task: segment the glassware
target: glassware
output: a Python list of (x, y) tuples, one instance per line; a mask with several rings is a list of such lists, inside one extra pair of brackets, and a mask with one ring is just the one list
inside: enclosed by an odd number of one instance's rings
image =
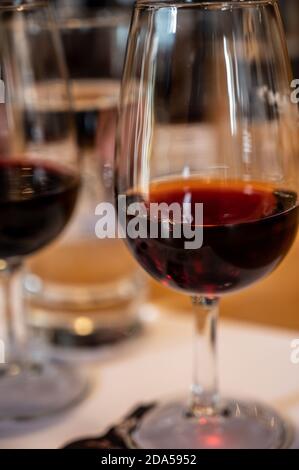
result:
[(284, 22), (285, 31), (287, 40), (288, 50), (293, 70), (294, 78), (299, 79), (299, 34), (298, 30), (299, 16), (299, 3), (295, 0), (281, 0), (279, 2)]
[(84, 2), (59, 2), (55, 11), (62, 39), (71, 81), (71, 88), (76, 121), (78, 149), (83, 158), (83, 182), (79, 203), (74, 217), (66, 232), (54, 245), (32, 258), (28, 264), (29, 274), (26, 278), (27, 298), (31, 314), (30, 321), (35, 328), (46, 333), (51, 341), (62, 346), (95, 346), (124, 339), (139, 329), (141, 311), (146, 291), (145, 278), (121, 242), (116, 239), (99, 240), (96, 236), (95, 229), (98, 217), (95, 213), (96, 206), (103, 201), (112, 201), (112, 168), (114, 152), (117, 109), (119, 100), (120, 84), (131, 11), (114, 1), (101, 8), (84, 6)]
[[(5, 347), (5, 363), (0, 365), (0, 421), (34, 418), (63, 409), (81, 398), (85, 390), (85, 383), (75, 371), (61, 362), (44, 360), (41, 349), (32, 353), (27, 332), (21, 286), (23, 259), (48, 244), (60, 234), (70, 218), (75, 205), (79, 188), (79, 163), (75, 141), (74, 123), (70, 111), (69, 93), (61, 48), (49, 7), (43, 2), (32, 3), (18, 2), (17, 6), (0, 6), (1, 60), (2, 83), (5, 88), (5, 103), (1, 104), (0, 210), (0, 275), (3, 300), (1, 311), (1, 338)], [(46, 101), (56, 109), (64, 110), (59, 114), (46, 114), (41, 104)], [(52, 52), (45, 57), (42, 53), (44, 46)]]
[(219, 397), (216, 356), (218, 307), (221, 297), (249, 285), (272, 272), (283, 259), (296, 235), (298, 224), (298, 113), (290, 98), (290, 69), (277, 1), (224, 2), (200, 1), (136, 1), (130, 34), (123, 79), (116, 157), (116, 188), (119, 217), (127, 234), (127, 244), (137, 260), (149, 274), (165, 285), (191, 295), (195, 315), (194, 371), (189, 403), (180, 400), (167, 402), (156, 407), (143, 418), (132, 435), (132, 446), (144, 448), (279, 448), (287, 446), (291, 435), (289, 426), (273, 409), (255, 402)]

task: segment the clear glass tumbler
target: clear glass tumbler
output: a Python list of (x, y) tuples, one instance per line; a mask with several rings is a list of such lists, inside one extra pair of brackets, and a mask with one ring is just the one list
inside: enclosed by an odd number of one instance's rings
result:
[[(80, 400), (86, 390), (86, 383), (69, 364), (49, 358), (41, 348), (33, 351), (31, 338), (28, 332), (26, 311), (24, 307), (22, 286), (24, 261), (58, 237), (69, 221), (78, 198), (80, 183), (80, 167), (75, 137), (74, 121), (71, 112), (70, 94), (61, 45), (55, 23), (47, 2), (17, 2), (16, 7), (10, 2), (0, 2), (0, 34), (1, 50), (0, 54), (2, 94), (0, 108), (1, 131), (0, 138), (0, 282), (1, 289), (0, 337), (4, 362), (0, 364), (0, 423), (12, 420), (27, 420), (60, 411)], [(41, 104), (46, 102), (64, 110), (63, 114), (45, 113)], [(41, 52), (45, 46), (48, 51), (46, 61)]]
[[(71, 81), (71, 89), (77, 129), (77, 145), (82, 157), (83, 179), (81, 195), (77, 210), (68, 229), (56, 243), (30, 260), (28, 264), (29, 273), (26, 278), (27, 300), (31, 314), (30, 321), (33, 326), (47, 334), (51, 341), (60, 345), (93, 346), (116, 341), (128, 337), (140, 328), (140, 314), (145, 297), (146, 285), (144, 277), (119, 239), (99, 240), (95, 234), (95, 226), (98, 218), (95, 214), (95, 208), (101, 201), (112, 202), (113, 197), (112, 182), (117, 111), (120, 89), (120, 82), (131, 14), (131, 9), (123, 7), (116, 0), (101, 8), (84, 7), (84, 2), (57, 2), (56, 13)], [(52, 106), (50, 112), (64, 112)]]

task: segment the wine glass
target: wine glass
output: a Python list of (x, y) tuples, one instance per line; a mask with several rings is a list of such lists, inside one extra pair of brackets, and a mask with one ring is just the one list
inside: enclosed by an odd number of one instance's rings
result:
[(219, 301), (223, 296), (247, 287), (272, 272), (285, 257), (296, 236), (298, 224), (298, 174), (297, 109), (290, 99), (290, 69), (277, 1), (207, 1), (141, 0), (136, 2), (131, 28), (124, 72), (116, 154), (116, 189), (119, 218), (126, 233), (128, 246), (135, 257), (148, 273), (163, 284), (191, 296), (195, 316), (194, 373), (189, 402), (178, 400), (162, 403), (146, 414), (131, 436), (131, 445), (143, 448), (281, 448), (289, 444), (291, 434), (289, 425), (269, 406), (219, 396), (216, 359), (217, 320)]
[[(60, 45), (49, 8), (45, 2), (18, 2), (15, 6), (7, 2), (0, 6), (1, 64), (2, 84), (5, 89), (1, 111), (0, 202), (0, 274), (3, 297), (0, 332), (5, 349), (6, 363), (0, 365), (0, 420), (29, 419), (59, 410), (76, 401), (85, 389), (84, 383), (74, 371), (60, 362), (43, 361), (41, 350), (29, 351), (24, 309), (21, 305), (22, 266), (24, 258), (47, 245), (59, 235), (69, 220), (76, 202), (80, 182), (78, 161), (65, 67)], [(45, 58), (42, 53), (44, 46), (51, 47), (52, 53)], [(57, 113), (45, 112), (50, 109), (50, 103)]]

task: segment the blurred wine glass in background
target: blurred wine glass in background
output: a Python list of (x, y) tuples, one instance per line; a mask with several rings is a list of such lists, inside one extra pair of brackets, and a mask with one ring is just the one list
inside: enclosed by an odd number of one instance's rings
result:
[[(193, 380), (190, 399), (163, 401), (145, 414), (132, 431), (132, 446), (151, 449), (281, 448), (289, 446), (292, 433), (288, 424), (272, 409), (255, 401), (221, 398), (218, 387), (217, 346), (217, 321), (219, 301), (227, 295), (252, 285), (274, 271), (285, 257), (296, 237), (299, 219), (298, 196), (298, 109), (290, 100), (290, 65), (277, 0), (245, 2), (241, 1), (221, 2), (206, 1), (136, 0), (123, 75), (115, 173), (116, 196), (126, 196), (126, 207), (119, 212), (127, 235), (127, 243), (136, 259), (149, 274), (163, 285), (191, 296), (195, 320)], [(141, 229), (136, 235), (136, 222), (137, 218)]]
[[(31, 322), (35, 328), (47, 333), (51, 341), (60, 345), (89, 346), (112, 342), (128, 337), (140, 328), (139, 315), (145, 293), (144, 279), (120, 240), (100, 240), (95, 237), (95, 226), (98, 218), (95, 214), (96, 205), (103, 201), (112, 201), (112, 168), (114, 153), (117, 112), (123, 63), (131, 14), (130, 1), (88, 2), (74, 0), (56, 2), (56, 16), (62, 39), (71, 81), (71, 88), (77, 131), (77, 144), (82, 157), (83, 171), (83, 186), (77, 211), (69, 228), (60, 240), (48, 249), (40, 253), (28, 263), (29, 273), (26, 279), (27, 296), (31, 314)], [(52, 108), (48, 112), (63, 112)]]
[[(0, 301), (0, 336), (5, 348), (5, 362), (0, 365), (0, 422), (31, 419), (59, 411), (75, 403), (84, 395), (86, 384), (72, 367), (62, 362), (51, 360), (43, 348), (33, 348), (27, 329), (27, 320), (22, 299), (23, 261), (56, 239), (69, 221), (78, 198), (80, 183), (80, 169), (73, 118), (71, 111), (70, 94), (61, 44), (51, 12), (46, 2), (30, 2), (16, 5), (0, 2), (1, 65), (0, 144), (0, 277), (2, 295)], [(36, 53), (47, 48), (47, 57)], [(45, 103), (51, 112), (45, 112)]]

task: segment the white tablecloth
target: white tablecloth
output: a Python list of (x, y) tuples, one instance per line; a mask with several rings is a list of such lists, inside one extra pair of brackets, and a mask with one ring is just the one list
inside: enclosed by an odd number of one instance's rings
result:
[[(33, 422), (21, 423), (0, 428), (0, 448), (57, 448), (74, 439), (101, 434), (107, 427), (116, 422), (133, 407), (142, 402), (154, 400), (161, 396), (180, 394), (187, 392), (191, 375), (192, 341), (192, 322), (189, 314), (173, 315), (163, 313), (154, 321), (148, 324), (146, 331), (142, 336), (112, 348), (75, 357), (80, 368), (90, 372), (95, 383), (88, 397), (74, 408), (59, 415)], [(290, 417), (299, 429), (299, 365), (292, 364), (290, 359), (292, 339), (299, 338), (299, 333), (257, 327), (224, 321), (220, 322), (219, 347), (220, 375), (221, 391), (226, 395), (259, 399), (271, 404)], [(299, 432), (294, 447), (299, 448)]]

